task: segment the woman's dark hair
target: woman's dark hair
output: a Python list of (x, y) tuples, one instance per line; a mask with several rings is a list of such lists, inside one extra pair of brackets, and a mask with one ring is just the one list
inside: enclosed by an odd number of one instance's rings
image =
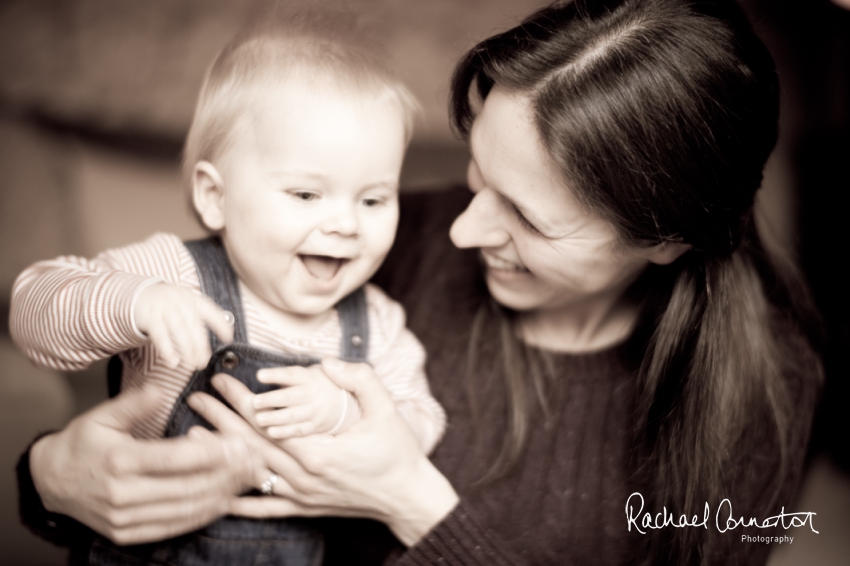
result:
[[(517, 27), (479, 43), (458, 63), (452, 83), (451, 109), (454, 128), (468, 138), (477, 105), (495, 87), (526, 96), (532, 104), (536, 128), (543, 143), (577, 198), (615, 226), (623, 242), (644, 247), (672, 241), (690, 244), (690, 250), (668, 267), (650, 267), (633, 290), (641, 289), (642, 314), (637, 326), (646, 330), (645, 350), (637, 384), (638, 462), (650, 477), (656, 507), (697, 513), (707, 500), (714, 510), (731, 489), (729, 471), (745, 466), (746, 448), (756, 442), (772, 442), (777, 450), (776, 475), (764, 484), (777, 491), (787, 473), (785, 455), (798, 440), (792, 431), (794, 390), (788, 375), (805, 362), (789, 358), (785, 335), (799, 335), (811, 318), (806, 290), (793, 267), (770, 256), (760, 242), (753, 215), (754, 198), (762, 180), (763, 167), (777, 140), (779, 100), (777, 75), (770, 55), (733, 0), (581, 0), (558, 2), (531, 15)], [(525, 395), (528, 379), (539, 380), (540, 372), (520, 371), (522, 354), (513, 331), (501, 331), (511, 427), (496, 467), (508, 468), (521, 454), (530, 416)], [(696, 527), (655, 531), (652, 560), (677, 564), (696, 563), (711, 553), (712, 534)], [(752, 430), (769, 431), (756, 440)]]

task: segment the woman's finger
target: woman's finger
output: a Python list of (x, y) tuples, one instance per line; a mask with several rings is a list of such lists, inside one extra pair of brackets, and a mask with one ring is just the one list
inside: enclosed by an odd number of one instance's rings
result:
[(123, 510), (114, 510), (97, 530), (118, 544), (137, 544), (161, 540), (196, 530), (229, 512), (229, 500), (218, 496), (150, 504)]
[(238, 380), (229, 375), (221, 373), (213, 376), (211, 383), (227, 402), (231, 404), (242, 417), (256, 427), (255, 412), (253, 401), (255, 394), (242, 383)]
[[(151, 474), (163, 476), (196, 473), (245, 460), (247, 451), (243, 443), (235, 439), (225, 439), (211, 434), (202, 440), (185, 437), (147, 441), (137, 440), (125, 444), (112, 451), (108, 457), (109, 466), (113, 475), (120, 477)], [(117, 397), (98, 406), (83, 416), (100, 426), (120, 432), (129, 432), (136, 423), (152, 414), (161, 400), (163, 392), (155, 387), (147, 387), (122, 392)]]
[(194, 425), (189, 430), (186, 434), (187, 438), (199, 440), (208, 440), (211, 438), (215, 437), (215, 433), (212, 432), (202, 426)]
[(364, 417), (368, 414), (376, 416), (392, 413), (395, 409), (394, 404), (389, 394), (374, 372), (370, 365), (363, 363), (350, 363), (334, 358), (323, 358), (321, 368), (325, 375), (339, 387), (348, 391), (355, 395), (361, 407)]
[(112, 458), (113, 466), (117, 475), (132, 474), (172, 475), (193, 472), (199, 472), (228, 464), (220, 448), (211, 443), (206, 442), (200, 443), (184, 437), (172, 439), (165, 439), (161, 442), (151, 443), (142, 442), (132, 447), (132, 451), (117, 454)]
[(80, 416), (77, 420), (88, 419), (100, 426), (117, 431), (129, 433), (137, 423), (152, 417), (158, 406), (161, 406), (165, 392), (157, 387), (149, 385), (141, 388), (122, 390), (118, 396), (102, 403)]
[(189, 405), (204, 418), (225, 435), (240, 436), (245, 439), (252, 454), (261, 460), (261, 464), (252, 458), (253, 469), (273, 470), (292, 486), (294, 490), (300, 493), (315, 491), (312, 473), (306, 470), (300, 460), (307, 460), (311, 469), (321, 469), (324, 464), (318, 458), (317, 453), (328, 453), (333, 449), (326, 444), (334, 438), (326, 435), (316, 435), (309, 437), (310, 446), (298, 447), (298, 451), (303, 453), (299, 460), (260, 434), (252, 426), (215, 398), (204, 393), (196, 393), (188, 399)]
[(267, 433), (269, 437), (279, 440), (306, 436), (317, 433), (316, 426), (311, 421), (304, 421), (294, 424), (279, 426), (272, 426), (267, 429)]
[(230, 514), (241, 516), (255, 518), (276, 518), (298, 516), (309, 516), (304, 508), (293, 501), (283, 497), (275, 496), (273, 497), (240, 497), (231, 502), (230, 509)]
[(230, 504), (230, 514), (246, 517), (257, 518), (304, 517), (325, 516), (362, 517), (367, 515), (356, 509), (349, 509), (334, 507), (303, 505), (284, 497), (277, 496), (273, 497), (254, 497), (247, 496), (238, 498)]
[(198, 392), (188, 397), (187, 402), (190, 407), (222, 433), (240, 435), (249, 439), (256, 432), (252, 425), (212, 396), (202, 392)]
[(183, 474), (164, 477), (160, 476), (136, 476), (107, 480), (107, 485), (112, 484), (107, 490), (110, 505), (117, 509), (127, 509), (132, 507), (185, 500), (200, 500), (206, 497), (226, 497), (232, 495), (238, 495), (246, 490), (249, 486), (235, 485), (230, 476), (230, 471), (223, 465), (215, 469), (210, 469), (202, 472), (192, 471)]

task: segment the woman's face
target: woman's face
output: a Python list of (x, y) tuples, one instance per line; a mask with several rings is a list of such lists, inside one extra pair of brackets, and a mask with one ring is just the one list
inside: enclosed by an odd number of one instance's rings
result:
[(500, 304), (518, 311), (566, 310), (581, 314), (596, 305), (612, 305), (651, 261), (657, 261), (658, 247), (640, 248), (622, 244), (613, 226), (579, 202), (565, 183), (543, 147), (532, 121), (532, 111), (527, 98), (496, 88), (491, 91), (474, 123), (470, 137), (472, 157), (468, 171), (468, 182), (474, 196), (469, 206), (454, 222), (450, 235), (458, 248), (479, 248), (486, 267), (486, 281), (491, 294)]

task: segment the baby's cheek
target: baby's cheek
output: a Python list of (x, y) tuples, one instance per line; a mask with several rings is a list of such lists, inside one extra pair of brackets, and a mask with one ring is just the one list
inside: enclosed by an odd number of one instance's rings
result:
[(369, 247), (373, 250), (376, 255), (386, 255), (389, 251), (394, 243), (396, 232), (395, 226), (387, 226), (380, 230), (376, 231), (370, 241)]

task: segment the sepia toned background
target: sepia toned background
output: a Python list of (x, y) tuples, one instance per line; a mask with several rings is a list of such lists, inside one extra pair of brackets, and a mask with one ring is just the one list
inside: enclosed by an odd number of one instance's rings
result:
[[(91, 256), (104, 249), (134, 242), (155, 231), (170, 231), (187, 238), (202, 234), (184, 203), (179, 180), (179, 155), (204, 71), (213, 58), (241, 26), (261, 16), (272, 4), (265, 0), (0, 0), (0, 562), (7, 564), (62, 564), (64, 553), (35, 538), (18, 523), (13, 468), (18, 455), (38, 431), (54, 429), (105, 397), (104, 366), (70, 375), (36, 369), (16, 351), (8, 335), (9, 295), (15, 276), (31, 262), (63, 254)], [(815, 512), (820, 535), (797, 531), (794, 544), (777, 550), (772, 564), (850, 564), (850, 491), (846, 404), (847, 282), (841, 268), (848, 253), (840, 196), (850, 189), (847, 172), (850, 57), (850, 13), (827, 0), (746, 0), (743, 4), (778, 61), (783, 88), (782, 138), (769, 164), (759, 204), (761, 224), (773, 243), (797, 257), (804, 265), (826, 319), (828, 384), (807, 483), (793, 509)], [(449, 131), (446, 107), (449, 78), (455, 61), (475, 42), (512, 25), (546, 0), (352, 0), (347, 4), (359, 11), (390, 51), (398, 71), (423, 104), (424, 111), (405, 164), (402, 179), (404, 190), (428, 189), (463, 180), (468, 150)]]

